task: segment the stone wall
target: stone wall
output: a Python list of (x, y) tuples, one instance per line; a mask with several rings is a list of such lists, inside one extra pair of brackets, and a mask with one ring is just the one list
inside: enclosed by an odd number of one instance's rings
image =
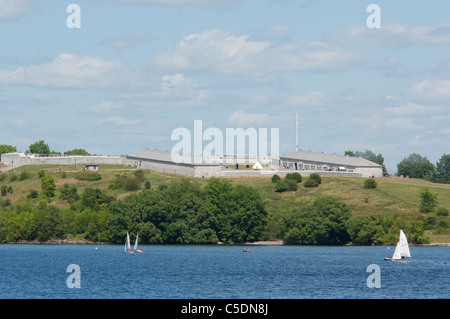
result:
[(3, 163), (11, 168), (27, 165), (46, 164), (60, 164), (58, 165), (71, 164), (75, 165), (82, 164), (118, 164), (127, 165), (127, 160), (125, 156), (101, 156), (91, 155), (87, 156), (79, 155), (48, 155), (42, 156), (34, 154), (16, 153), (7, 153), (2, 155), (1, 159)]

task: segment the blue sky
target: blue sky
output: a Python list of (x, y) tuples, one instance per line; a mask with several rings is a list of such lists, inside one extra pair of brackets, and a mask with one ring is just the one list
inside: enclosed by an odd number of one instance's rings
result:
[[(396, 164), (411, 153), (419, 153), (435, 163), (444, 153), (449, 153), (450, 137), (450, 1), (435, 1), (234, 0), (74, 0), (68, 1), (0, 0), (0, 144), (11, 144), (24, 152), (32, 142), (43, 139), (57, 152), (80, 147), (97, 154), (132, 154), (145, 148), (171, 150), (176, 142), (170, 139), (172, 131), (180, 126), (193, 130), (194, 120), (203, 120), (203, 128), (216, 127), (225, 132), (225, 128), (280, 128), (280, 155), (295, 151), (295, 113), (300, 115), (299, 149), (341, 154), (346, 150), (369, 150), (383, 154), (388, 171), (396, 172)], [(81, 29), (71, 29), (66, 26), (67, 6), (73, 3), (81, 7)], [(379, 5), (381, 12), (381, 28), (367, 28), (367, 6), (372, 3)]]

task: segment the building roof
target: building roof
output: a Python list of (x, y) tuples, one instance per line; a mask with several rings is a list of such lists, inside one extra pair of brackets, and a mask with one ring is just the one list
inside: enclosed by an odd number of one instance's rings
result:
[(361, 157), (352, 157), (347, 155), (345, 156), (335, 154), (331, 154), (319, 153), (308, 151), (308, 152), (300, 150), (298, 151), (284, 156), (280, 156), (280, 159), (288, 159), (292, 160), (313, 162), (322, 163), (326, 163), (336, 165), (348, 166), (357, 167), (382, 167), (378, 164)]
[(202, 156), (183, 155), (175, 154), (182, 158), (183, 162), (176, 162), (175, 157), (173, 157), (171, 152), (165, 151), (164, 152), (156, 150), (151, 150), (147, 148), (146, 149), (130, 155), (128, 157), (140, 159), (145, 160), (164, 162), (175, 164), (185, 165), (204, 166), (217, 166), (220, 164), (202, 163)]

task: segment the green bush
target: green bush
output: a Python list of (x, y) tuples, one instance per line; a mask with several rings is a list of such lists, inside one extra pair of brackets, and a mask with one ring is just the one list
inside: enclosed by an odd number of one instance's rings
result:
[(131, 191), (135, 191), (140, 189), (140, 183), (139, 178), (135, 177), (127, 177), (124, 182), (123, 187), (124, 190)]
[(280, 180), (281, 180), (280, 176), (276, 174), (274, 174), (271, 179), (272, 183), (275, 183), (279, 181)]
[(296, 191), (298, 187), (298, 185), (296, 181), (292, 179), (285, 179), (286, 189), (288, 191)]
[(422, 189), (420, 192), (420, 196), (421, 200), (420, 202), (419, 211), (423, 213), (428, 213), (434, 211), (434, 210), (437, 205), (437, 195), (433, 193), (428, 189)]
[(286, 174), (285, 179), (293, 180), (298, 183), (301, 183), (302, 181), (302, 176), (297, 172), (293, 172), (295, 173), (290, 173)]
[(445, 221), (440, 221), (438, 225), (438, 228), (445, 228), (445, 229), (449, 228), (449, 226), (447, 222)]
[(285, 181), (280, 179), (280, 180), (277, 181), (275, 187), (275, 191), (278, 192), (282, 192), (286, 191), (286, 185)]
[(45, 171), (44, 170), (40, 170), (38, 173), (38, 177), (41, 178), (45, 176)]
[(294, 180), (290, 179), (286, 179), (282, 180), (281, 179), (276, 182), (275, 190), (276, 192), (293, 191), (297, 190), (298, 186), (297, 182)]
[(7, 195), (7, 191), (8, 187), (5, 185), (4, 184), (1, 188), (1, 196), (5, 196)]
[(16, 181), (18, 179), (17, 174), (16, 176), (15, 174), (11, 176), (9, 181), (12, 182)]
[(76, 178), (79, 180), (84, 181), (97, 181), (102, 179), (101, 175), (99, 173), (91, 172), (84, 172), (77, 174)]
[(308, 178), (304, 184), (303, 183), (304, 187), (306, 187), (310, 188), (314, 187), (318, 187), (319, 185), (319, 184), (316, 179), (314, 179)]
[(60, 199), (65, 200), (66, 200), (70, 203), (74, 201), (76, 201), (80, 199), (80, 198), (77, 192), (77, 187), (75, 186), (69, 186), (68, 184), (64, 184), (62, 188), (58, 191), (60, 191)]
[(449, 211), (445, 208), (443, 207), (439, 207), (437, 210), (437, 215), (440, 216), (447, 216), (449, 215)]
[(27, 195), (27, 198), (34, 199), (32, 198), (37, 198), (38, 196), (38, 191), (34, 190), (35, 189), (30, 189), (29, 191), (29, 195)]
[(310, 174), (309, 178), (310, 180), (314, 180), (319, 184), (321, 184), (322, 180), (319, 174), (317, 173), (314, 173)]
[(48, 175), (45, 175), (41, 180), (41, 189), (44, 196), (48, 198), (56, 196), (55, 195), (55, 188), (56, 190), (55, 182), (52, 176)]
[(23, 171), (19, 174), (18, 179), (21, 181), (28, 179), (32, 176), (31, 175), (30, 173), (26, 171)]
[(137, 178), (138, 182), (144, 182), (145, 179), (144, 172), (143, 170), (136, 170), (134, 173), (135, 177)]
[(373, 178), (369, 178), (364, 180), (364, 188), (371, 189), (373, 189), (377, 187), (377, 181)]

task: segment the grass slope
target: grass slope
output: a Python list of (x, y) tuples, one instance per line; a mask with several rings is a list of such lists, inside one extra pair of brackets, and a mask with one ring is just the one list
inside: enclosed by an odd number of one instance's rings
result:
[[(375, 189), (363, 189), (364, 178), (348, 177), (323, 177), (321, 185), (317, 188), (307, 188), (302, 186), (303, 182), (299, 186), (297, 191), (279, 193), (275, 192), (270, 177), (242, 177), (240, 178), (228, 178), (234, 183), (239, 183), (251, 186), (259, 191), (269, 214), (269, 233), (281, 216), (290, 210), (310, 204), (320, 196), (333, 196), (342, 200), (351, 207), (353, 216), (366, 215), (389, 215), (407, 221), (422, 215), (426, 217), (432, 216), (436, 218), (437, 223), (442, 220), (450, 224), (450, 216), (438, 216), (434, 213), (425, 214), (419, 213), (419, 190), (426, 188), (437, 194), (438, 206), (450, 210), (450, 185), (430, 183), (422, 180), (393, 177), (377, 179), (378, 185)], [(56, 184), (57, 190), (65, 184), (76, 186), (80, 195), (86, 187), (92, 187), (107, 190), (108, 194), (120, 200), (133, 192), (122, 190), (112, 190), (108, 188), (118, 175), (134, 173), (126, 170), (127, 166), (107, 165), (101, 165), (99, 169), (102, 179), (98, 181), (80, 181), (76, 177), (80, 172), (74, 171), (74, 165), (30, 165), (16, 168), (14, 172), (3, 173), (0, 177), (0, 186), (5, 185), (12, 187), (13, 193), (0, 198), (4, 200), (9, 199), (12, 205), (29, 202), (34, 206), (39, 203), (40, 198), (32, 199), (26, 199), (30, 189), (41, 191), (41, 183), (37, 173), (42, 170), (47, 174), (53, 176)], [(144, 170), (146, 179), (150, 181), (152, 189), (157, 189), (159, 185), (167, 183), (174, 179), (179, 179), (184, 177), (176, 175)], [(432, 243), (443, 242), (450, 242), (450, 234), (435, 235), (428, 231), (427, 235)], [(22, 171), (27, 171), (31, 176), (24, 180), (10, 181), (12, 175), (17, 175)], [(51, 200), (51, 204), (63, 208), (68, 208), (69, 204), (56, 197)], [(195, 179), (201, 184), (206, 184), (206, 179)]]

